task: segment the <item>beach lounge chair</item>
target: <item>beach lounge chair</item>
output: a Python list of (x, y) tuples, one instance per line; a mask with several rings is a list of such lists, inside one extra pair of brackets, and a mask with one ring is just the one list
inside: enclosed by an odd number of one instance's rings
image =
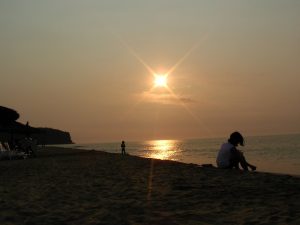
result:
[(2, 142), (0, 146), (1, 151), (0, 152), (0, 158), (1, 160), (6, 159), (12, 160), (13, 159), (23, 159), (27, 158), (27, 154), (24, 153), (26, 152), (22, 152), (15, 149), (11, 149), (11, 148), (8, 142)]

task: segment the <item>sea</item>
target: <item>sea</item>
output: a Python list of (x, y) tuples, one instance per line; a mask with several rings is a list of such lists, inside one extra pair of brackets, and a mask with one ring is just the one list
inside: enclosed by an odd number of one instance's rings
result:
[[(286, 135), (258, 136), (245, 137), (245, 147), (238, 147), (239, 150), (242, 150), (248, 162), (257, 166), (257, 171), (264, 172), (295, 175), (300, 176), (300, 134), (290, 134)], [(129, 141), (126, 141), (126, 151), (128, 154), (142, 157), (176, 161), (201, 165), (202, 164), (211, 164), (216, 165), (215, 159), (221, 144), (227, 142), (227, 138), (211, 138), (207, 139), (168, 140)], [(118, 142), (83, 144), (61, 145), (60, 146), (79, 149), (103, 151), (113, 153), (121, 153), (120, 145), (122, 140)]]

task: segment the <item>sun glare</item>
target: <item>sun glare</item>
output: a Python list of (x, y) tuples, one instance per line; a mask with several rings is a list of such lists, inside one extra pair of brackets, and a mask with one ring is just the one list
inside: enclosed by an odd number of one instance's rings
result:
[(148, 155), (147, 156), (147, 157), (161, 159), (175, 160), (176, 158), (177, 151), (178, 145), (177, 141), (173, 140), (154, 140), (148, 142), (151, 147), (148, 149), (150, 150)]
[(154, 79), (154, 83), (155, 87), (167, 87), (167, 75), (155, 74)]

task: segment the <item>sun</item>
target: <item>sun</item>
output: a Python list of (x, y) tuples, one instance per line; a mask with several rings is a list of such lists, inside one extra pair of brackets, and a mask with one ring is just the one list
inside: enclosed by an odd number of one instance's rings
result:
[(155, 74), (154, 77), (154, 83), (155, 87), (167, 87), (167, 75), (157, 74)]

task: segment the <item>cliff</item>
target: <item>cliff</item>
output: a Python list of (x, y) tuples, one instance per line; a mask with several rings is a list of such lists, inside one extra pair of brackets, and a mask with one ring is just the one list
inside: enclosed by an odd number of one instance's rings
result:
[(54, 144), (73, 144), (70, 133), (65, 131), (57, 130), (59, 129), (47, 128), (37, 128), (41, 131), (39, 133), (35, 134), (32, 135), (32, 137), (38, 141), (38, 144), (47, 144), (45, 145)]
[(29, 126), (28, 121), (26, 125), (21, 123), (17, 121), (19, 118), (19, 113), (13, 109), (8, 108), (6, 107), (0, 106), (0, 140), (5, 142), (17, 140), (25, 137), (30, 136), (37, 140), (39, 144), (73, 144), (70, 133), (56, 129), (50, 128), (37, 128)]

